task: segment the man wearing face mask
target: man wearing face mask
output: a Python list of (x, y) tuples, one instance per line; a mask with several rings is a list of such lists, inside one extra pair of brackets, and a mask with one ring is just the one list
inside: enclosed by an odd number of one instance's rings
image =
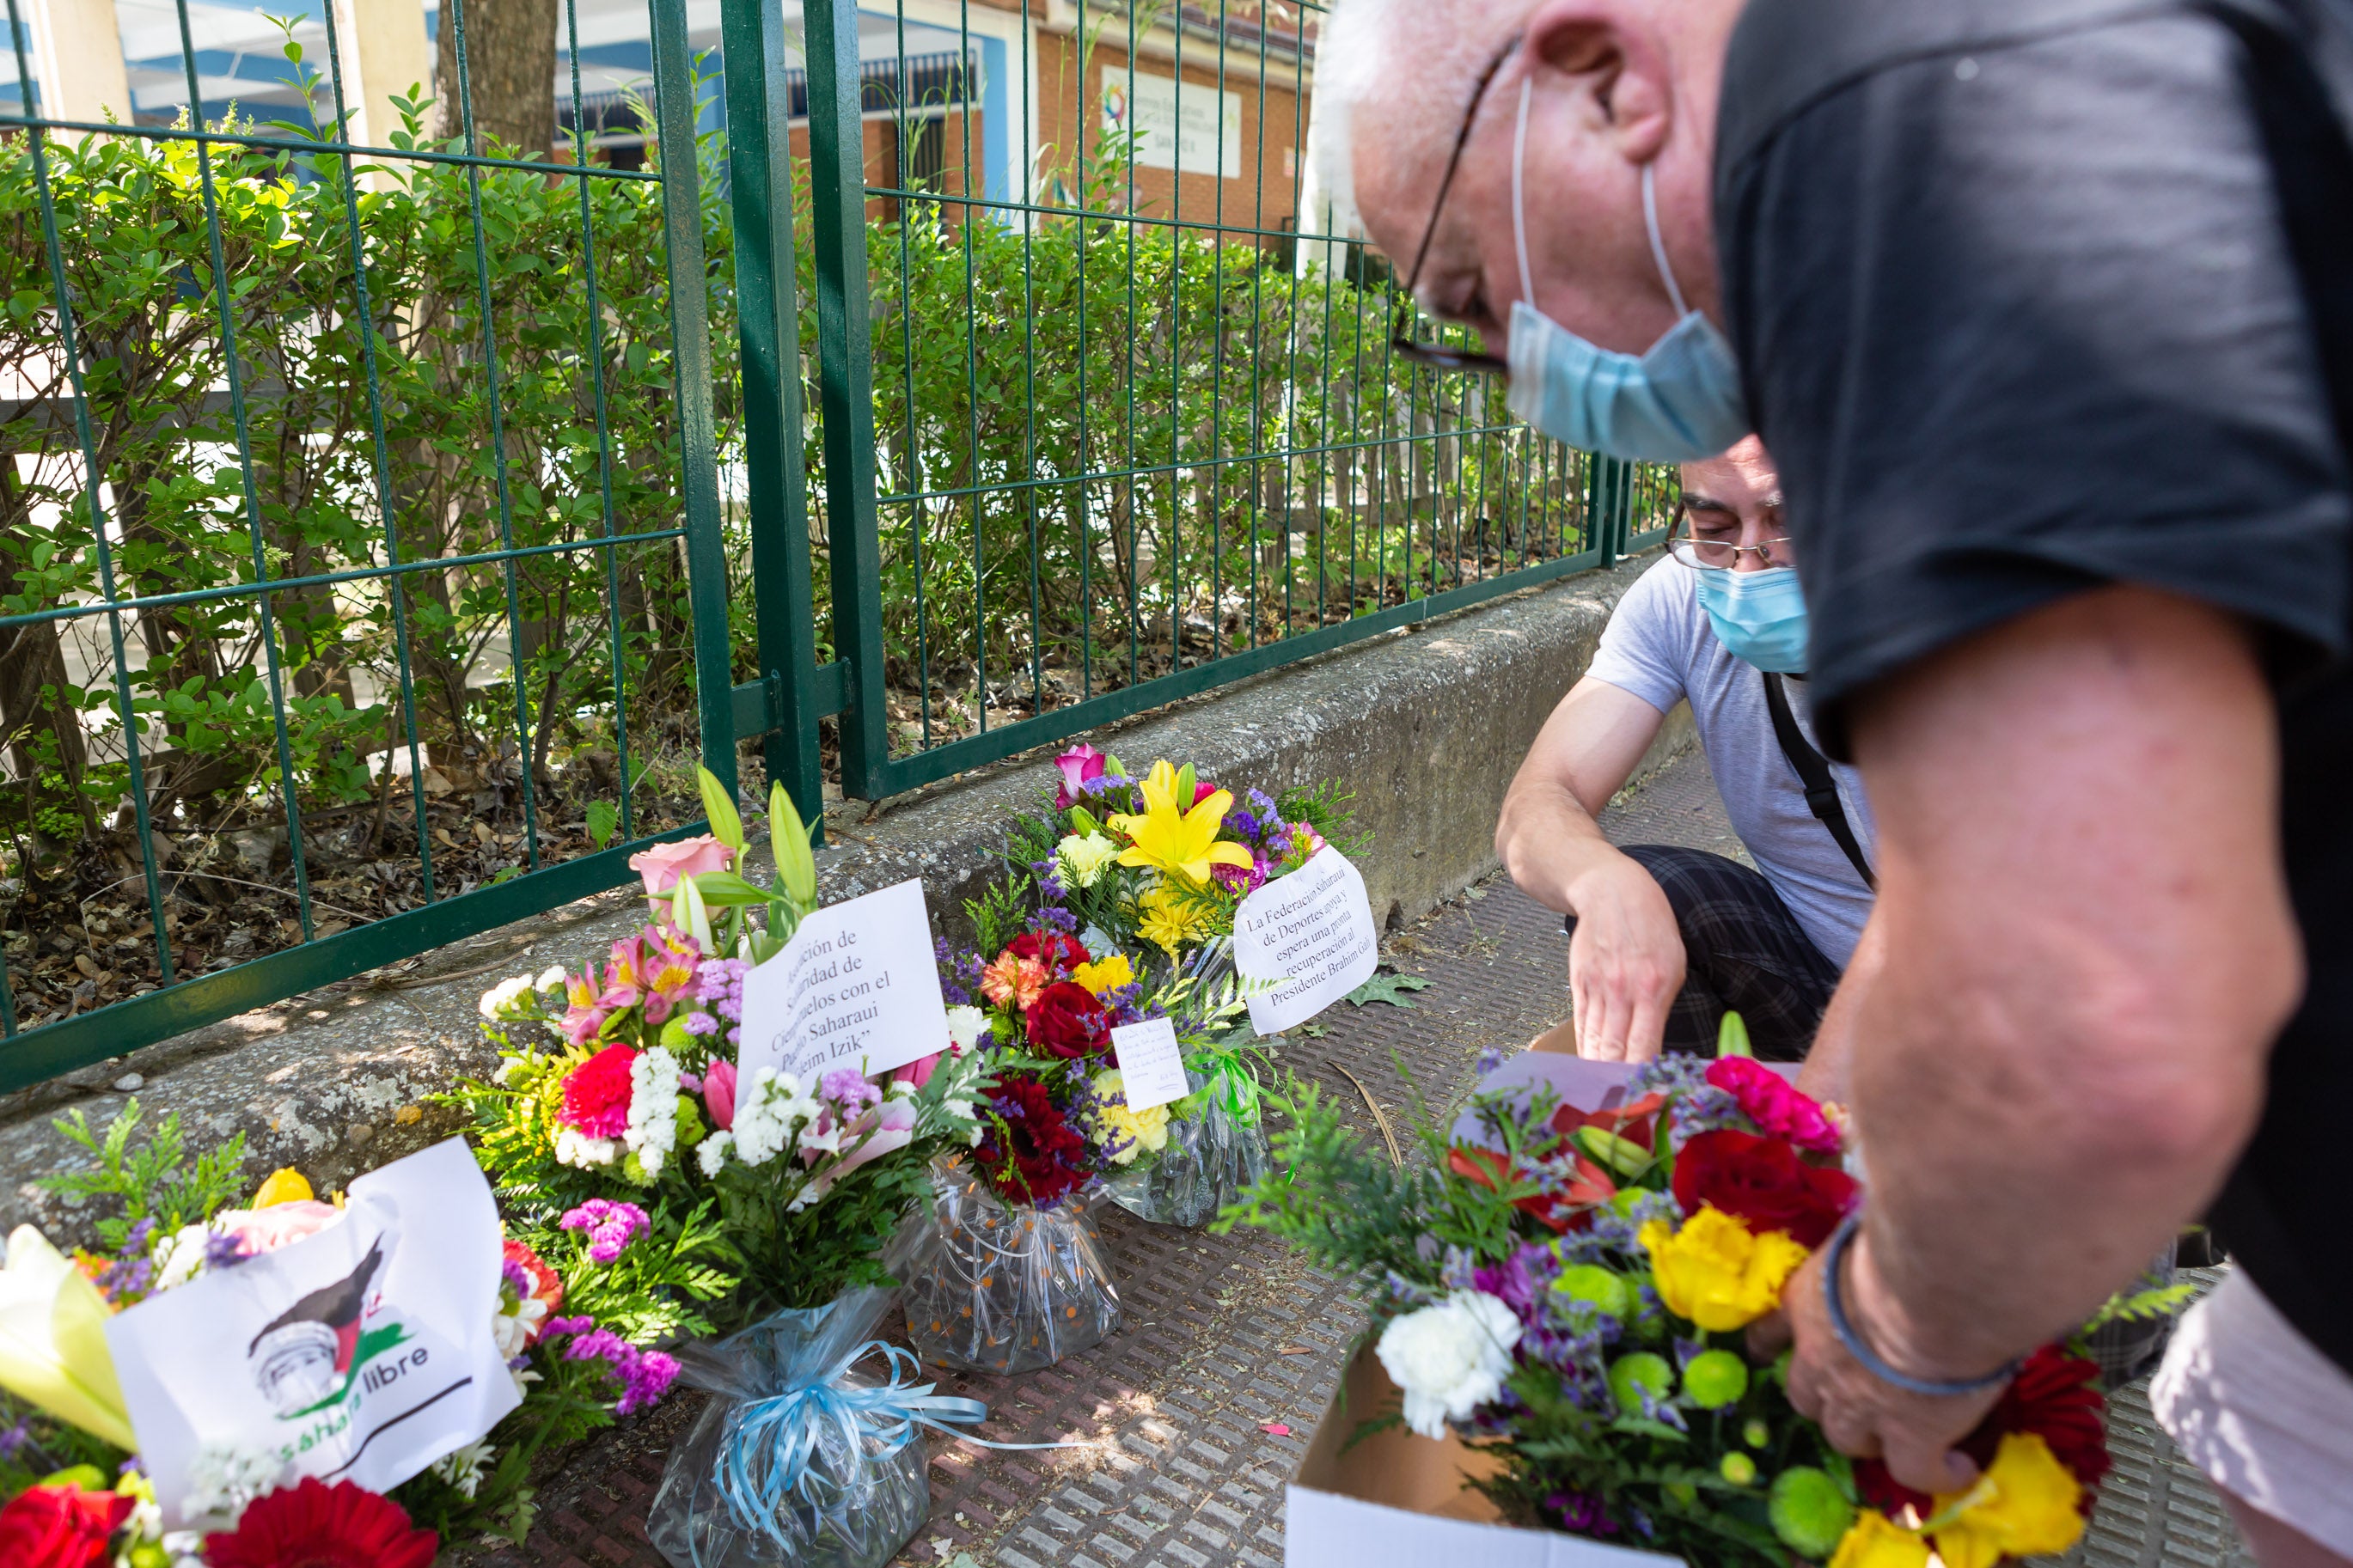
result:
[[(1683, 514), (1665, 558), (1646, 571), (1615, 608), (1591, 665), (1540, 731), (1504, 800), (1496, 837), (1499, 856), (1524, 892), (1568, 916), (1571, 1018), (1537, 1045), (1601, 1059), (1647, 1060), (1663, 1048), (1713, 1051), (1724, 1012), (1739, 1011), (1761, 1058), (1802, 1058), (1870, 916), (1872, 824), (1857, 775), (1821, 758), (1806, 724), (1806, 618), (1783, 522), (1779, 477), (1760, 442), (1750, 437), (1720, 457), (1682, 465)], [(1602, 837), (1594, 817), (1625, 783), (1674, 705), (1686, 700), (1733, 826), (1757, 868), (1704, 850), (1648, 844), (1618, 848)]]
[(2265, 1568), (2353, 1563), (2353, 1250), (2345, 1245), (2341, 1107), (2353, 1101), (2353, 5), (2345, 0), (1341, 0), (1318, 47), (1318, 138), (1376, 241), (1414, 265), (1421, 306), (1479, 328), (1509, 360), (1414, 353), (1514, 374), (1513, 402), (1554, 432), (1623, 457), (1683, 459), (1756, 429), (1780, 463), (1810, 616), (1808, 670), (1824, 750), (1856, 759), (1877, 819), (1873, 962), (1850, 966), (1808, 1066), (1851, 1103), (1871, 1176), (1868, 1205), (1787, 1284), (1790, 1398), (1838, 1443), (1925, 1492), (1962, 1490), (1976, 1468), (1952, 1447), (2000, 1398), (2023, 1354), (2093, 1310), (2181, 1225), (2211, 1213), (2239, 1267), (2184, 1322), (2151, 1398), (2182, 1450), (2214, 1477)]

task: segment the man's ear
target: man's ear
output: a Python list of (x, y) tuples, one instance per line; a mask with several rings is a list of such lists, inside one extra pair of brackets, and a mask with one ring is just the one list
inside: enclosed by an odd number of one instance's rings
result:
[(1550, 0), (1531, 15), (1524, 37), (1541, 86), (1545, 71), (1569, 79), (1567, 85), (1583, 97), (1595, 129), (1608, 137), (1630, 163), (1648, 163), (1657, 156), (1667, 138), (1673, 110), (1668, 57), (1649, 18), (1620, 0)]

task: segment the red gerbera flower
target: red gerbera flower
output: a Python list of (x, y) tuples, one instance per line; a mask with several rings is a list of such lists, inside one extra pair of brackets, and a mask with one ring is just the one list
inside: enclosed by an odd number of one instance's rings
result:
[(248, 1505), (234, 1532), (207, 1534), (204, 1550), (209, 1568), (430, 1568), (438, 1551), (438, 1537), (433, 1531), (412, 1529), (406, 1510), (382, 1495), (345, 1481), (330, 1486), (308, 1476), (295, 1487), (274, 1491)]
[[(2050, 1343), (2033, 1352), (1978, 1427), (1957, 1447), (1982, 1468), (1991, 1464), (2002, 1436), (2014, 1432), (2042, 1436), (2052, 1454), (2084, 1488), (2078, 1507), (2088, 1516), (2097, 1489), (2111, 1468), (2105, 1435), (2105, 1399), (2099, 1389), (2097, 1364)], [(1908, 1504), (1925, 1519), (1932, 1509), (1931, 1498), (1897, 1483), (1880, 1459), (1859, 1460), (1854, 1467), (1857, 1485), (1866, 1502), (1894, 1516)]]
[(1042, 1081), (1027, 1075), (1006, 1075), (991, 1090), (982, 1142), (973, 1152), (976, 1163), (999, 1194), (1014, 1203), (1041, 1205), (1055, 1201), (1084, 1184), (1093, 1173), (1089, 1144), (1072, 1126)]
[(638, 1052), (625, 1044), (613, 1044), (587, 1058), (565, 1078), (563, 1088), (564, 1106), (559, 1120), (587, 1136), (608, 1139), (619, 1137), (627, 1129), (631, 1093), (630, 1068)]

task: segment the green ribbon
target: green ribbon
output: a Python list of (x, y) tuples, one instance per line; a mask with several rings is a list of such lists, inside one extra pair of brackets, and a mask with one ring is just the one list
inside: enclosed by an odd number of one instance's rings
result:
[(1203, 1074), (1209, 1081), (1200, 1092), (1210, 1095), (1222, 1077), (1226, 1107), (1239, 1124), (1254, 1126), (1260, 1119), (1261, 1087), (1255, 1070), (1240, 1047), (1205, 1047), (1188, 1058), (1187, 1066)]

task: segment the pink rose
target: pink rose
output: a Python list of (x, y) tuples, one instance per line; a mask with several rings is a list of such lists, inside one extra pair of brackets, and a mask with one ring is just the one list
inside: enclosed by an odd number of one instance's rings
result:
[(1842, 1146), (1840, 1135), (1817, 1101), (1801, 1092), (1780, 1075), (1752, 1058), (1722, 1056), (1710, 1063), (1705, 1075), (1708, 1083), (1731, 1094), (1743, 1112), (1766, 1133), (1786, 1139), (1801, 1149), (1820, 1153), (1838, 1153)]
[(1061, 776), (1055, 805), (1057, 810), (1066, 809), (1079, 798), (1082, 784), (1103, 775), (1107, 766), (1105, 754), (1082, 742), (1058, 755), (1054, 762)]
[(649, 898), (669, 894), (683, 878), (729, 868), (733, 852), (711, 835), (703, 835), (654, 846), (630, 858), (629, 868), (640, 874)]
[(925, 1086), (946, 1053), (935, 1052), (900, 1068), (892, 1075), (893, 1081), (906, 1083), (918, 1089)]
[(737, 1077), (734, 1065), (723, 1059), (711, 1061), (702, 1078), (702, 1091), (705, 1103), (715, 1127), (720, 1130), (732, 1130)]
[(240, 1256), (252, 1257), (273, 1251), (321, 1231), (340, 1218), (343, 1212), (331, 1204), (313, 1200), (295, 1200), (256, 1210), (234, 1210), (216, 1215), (211, 1227), (237, 1239)]

